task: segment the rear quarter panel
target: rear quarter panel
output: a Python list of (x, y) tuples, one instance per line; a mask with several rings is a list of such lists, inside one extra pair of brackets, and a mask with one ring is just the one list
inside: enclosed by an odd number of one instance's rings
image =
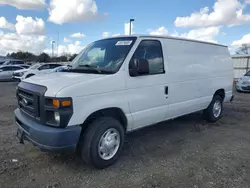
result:
[(204, 109), (209, 105), (216, 90), (223, 88), (228, 96), (232, 94), (233, 74), (233, 67), (231, 58), (227, 48), (225, 47), (209, 44), (190, 41), (169, 39), (165, 39), (165, 48), (168, 59), (169, 71), (168, 69), (169, 79), (169, 100), (170, 98), (169, 107), (169, 117), (173, 117)]

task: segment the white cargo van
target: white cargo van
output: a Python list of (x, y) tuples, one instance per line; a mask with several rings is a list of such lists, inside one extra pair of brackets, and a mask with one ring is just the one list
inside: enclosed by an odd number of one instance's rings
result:
[(210, 43), (172, 37), (144, 36), (126, 36), (103, 39), (90, 44), (77, 56), (64, 72), (53, 73), (29, 78), (19, 84), (17, 90), (19, 108), (15, 110), (15, 116), (18, 127), (17, 135), (21, 144), (24, 140), (28, 140), (43, 151), (60, 150), (73, 150), (80, 149), (84, 160), (98, 168), (104, 168), (114, 163), (121, 152), (125, 133), (163, 121), (171, 119), (187, 114), (203, 110), (205, 118), (211, 122), (217, 121), (221, 116), (223, 109), (223, 103), (233, 99), (232, 87), (233, 81), (233, 68), (232, 61), (226, 46)]

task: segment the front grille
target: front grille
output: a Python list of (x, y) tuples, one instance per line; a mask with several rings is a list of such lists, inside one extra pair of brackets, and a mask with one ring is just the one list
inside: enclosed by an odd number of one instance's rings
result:
[(34, 119), (42, 124), (44, 124), (45, 120), (44, 103), (44, 95), (47, 90), (48, 89), (44, 86), (42, 86), (30, 83), (24, 82), (23, 81), (18, 84), (16, 94), (18, 102), (19, 108), (22, 112)]
[(24, 90), (20, 88), (17, 89), (17, 94), (18, 102), (20, 109), (28, 115), (34, 118), (38, 118), (40, 117), (39, 108), (39, 96), (34, 93), (30, 91)]
[(248, 87), (242, 87), (243, 90), (247, 90), (250, 91), (250, 86), (246, 86)]

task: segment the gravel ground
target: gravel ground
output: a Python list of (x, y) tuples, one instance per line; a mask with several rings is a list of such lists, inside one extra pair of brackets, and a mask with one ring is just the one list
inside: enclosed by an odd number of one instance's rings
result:
[(20, 145), (15, 137), (16, 131), (13, 115), (13, 111), (16, 107), (15, 92), (16, 83), (0, 83), (0, 187), (44, 187), (48, 188), (67, 187), (79, 187), (83, 188), (104, 187), (156, 188), (160, 187), (164, 188), (169, 187), (187, 188), (191, 187), (196, 188), (223, 187), (228, 188), (235, 187), (250, 187), (250, 105), (250, 94), (237, 93), (235, 101), (231, 104), (225, 104), (225, 108), (223, 118), (215, 124), (210, 124), (202, 120), (200, 113), (190, 115), (143, 129), (139, 131), (127, 135), (124, 149), (122, 155), (116, 164), (107, 169), (101, 170), (97, 170), (85, 164), (78, 155), (70, 154), (59, 154), (45, 153), (41, 152), (30, 144)]

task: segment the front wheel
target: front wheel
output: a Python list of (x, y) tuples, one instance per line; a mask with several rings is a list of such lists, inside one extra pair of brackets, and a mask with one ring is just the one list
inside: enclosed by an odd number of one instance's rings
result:
[(120, 122), (114, 118), (108, 117), (101, 117), (89, 125), (89, 127), (83, 135), (83, 139), (81, 146), (81, 152), (83, 159), (87, 162), (100, 169), (105, 168), (113, 164), (119, 156), (121, 152), (123, 146), (124, 140), (124, 129)]
[(210, 122), (215, 122), (220, 119), (222, 114), (223, 108), (223, 100), (221, 96), (217, 95), (214, 96), (212, 101), (208, 107), (208, 108), (203, 111), (205, 119)]
[(237, 92), (242, 93), (242, 91), (238, 89), (236, 89)]

